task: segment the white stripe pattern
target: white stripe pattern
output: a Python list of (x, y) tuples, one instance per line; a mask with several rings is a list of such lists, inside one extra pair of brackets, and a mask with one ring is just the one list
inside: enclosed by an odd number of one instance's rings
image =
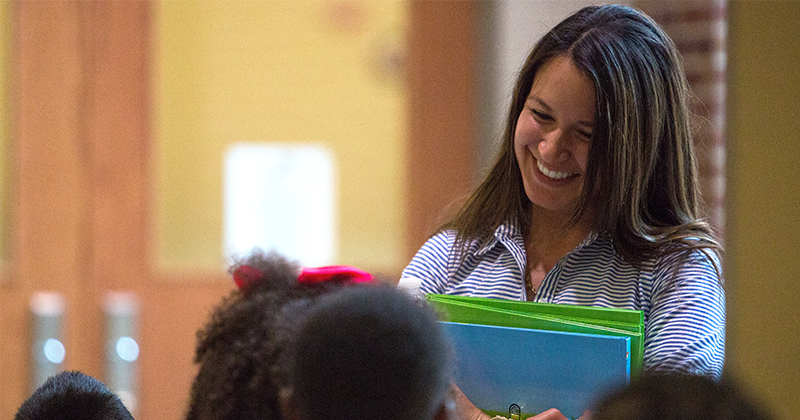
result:
[[(685, 372), (720, 379), (724, 360), (725, 336), (725, 299), (722, 281), (714, 267), (720, 265), (716, 253), (693, 252), (687, 259), (665, 258), (648, 262), (641, 271), (623, 261), (614, 250), (611, 239), (606, 235), (592, 234), (570, 253), (563, 257), (545, 277), (536, 295), (536, 301), (554, 303), (642, 310), (645, 318), (644, 371)], [(470, 241), (464, 262), (458, 265), (453, 252), (455, 231), (440, 232), (426, 242), (402, 273), (400, 285), (419, 284), (419, 292), (520, 300), (525, 300), (522, 276), (526, 263), (524, 243), (521, 235), (513, 225), (504, 224), (495, 231), (494, 237), (482, 244), (475, 241)]]

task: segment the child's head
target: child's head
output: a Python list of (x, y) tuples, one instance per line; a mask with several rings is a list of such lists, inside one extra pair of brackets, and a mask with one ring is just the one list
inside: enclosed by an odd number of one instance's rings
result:
[(422, 302), (396, 289), (380, 285), (344, 289), (324, 297), (311, 309), (299, 331), (293, 353), (294, 359), (291, 370), (291, 392), (287, 394), (286, 408), (293, 418), (379, 419), (386, 420), (417, 419), (433, 419), (446, 400), (451, 380), (451, 350), (432, 310)]
[(706, 377), (683, 374), (648, 374), (634, 381), (627, 387), (606, 397), (600, 403), (593, 417), (594, 420), (679, 420), (696, 419), (719, 420), (766, 420), (771, 417), (754, 401), (729, 379), (718, 382)]
[(293, 326), (285, 323), (283, 313), (289, 311), (301, 316), (309, 305), (318, 297), (352, 282), (372, 278), (367, 273), (337, 269), (330, 273), (306, 270), (278, 255), (256, 252), (247, 258), (234, 264), (230, 270), (239, 288), (222, 301), (212, 314), (209, 322), (199, 333), (194, 363), (199, 364), (199, 370), (192, 387), (186, 420), (280, 419), (278, 392), (284, 381), (286, 363), (282, 362), (288, 342), (294, 337)]
[(111, 392), (107, 386), (95, 378), (77, 371), (66, 371), (51, 377), (30, 396), (20, 407), (14, 420), (133, 420), (132, 415), (123, 404), (118, 396)]

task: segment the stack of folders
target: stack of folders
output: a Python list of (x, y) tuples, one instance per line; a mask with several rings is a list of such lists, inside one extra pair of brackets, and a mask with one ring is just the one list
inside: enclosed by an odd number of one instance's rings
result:
[(453, 343), (457, 361), (455, 382), (471, 402), (488, 414), (520, 419), (556, 407), (568, 418), (577, 418), (587, 409), (591, 410), (599, 397), (610, 390), (625, 385), (642, 370), (644, 324), (642, 311), (445, 295), (429, 294), (425, 298), (442, 316), (442, 325)]

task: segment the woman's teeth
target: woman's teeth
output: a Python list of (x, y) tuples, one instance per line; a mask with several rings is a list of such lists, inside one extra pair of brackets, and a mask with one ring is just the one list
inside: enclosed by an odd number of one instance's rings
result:
[(537, 161), (538, 168), (543, 174), (549, 178), (557, 180), (564, 179), (568, 177), (574, 174), (564, 172), (560, 172), (552, 171), (543, 166), (540, 162)]

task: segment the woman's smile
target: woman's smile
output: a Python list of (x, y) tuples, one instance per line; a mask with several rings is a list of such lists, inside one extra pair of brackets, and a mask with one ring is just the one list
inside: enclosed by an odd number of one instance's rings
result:
[(537, 166), (540, 172), (545, 176), (553, 180), (561, 180), (575, 176), (577, 176), (577, 174), (565, 172), (561, 172), (550, 170), (544, 166), (541, 162), (537, 160)]

